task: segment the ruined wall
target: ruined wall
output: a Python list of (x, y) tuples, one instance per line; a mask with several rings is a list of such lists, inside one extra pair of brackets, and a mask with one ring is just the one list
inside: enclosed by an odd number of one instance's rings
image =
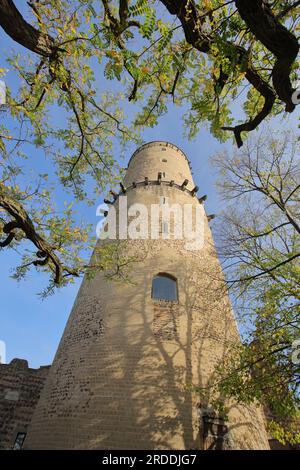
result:
[(41, 367), (38, 369), (29, 368), (26, 360), (14, 359), (8, 364), (0, 364), (0, 449), (13, 449), (17, 438), (21, 442), (25, 436), (31, 418), (48, 374), (50, 366)]

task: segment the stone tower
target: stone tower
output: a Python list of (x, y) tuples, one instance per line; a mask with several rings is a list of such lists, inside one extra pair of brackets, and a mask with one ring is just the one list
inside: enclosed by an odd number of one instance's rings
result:
[[(208, 385), (213, 377), (215, 367), (224, 357), (228, 343), (239, 340), (239, 336), (220, 268), (202, 199), (197, 197), (188, 159), (178, 147), (167, 142), (155, 141), (143, 145), (131, 157), (120, 194), (113, 194), (112, 206), (118, 214), (122, 196), (127, 196), (127, 205), (142, 204), (149, 210), (154, 203), (162, 211), (165, 204), (189, 205), (200, 213), (203, 229), (203, 243), (200, 249), (187, 249), (186, 238), (173, 237), (177, 220), (174, 216), (167, 222), (159, 218), (158, 239), (127, 240), (120, 243), (123, 257), (128, 256), (128, 279), (123, 281), (100, 272), (92, 279), (85, 278), (79, 291), (30, 427), (24, 447), (31, 449), (203, 449), (211, 448), (269, 449), (262, 411), (254, 406), (247, 407), (230, 403), (229, 420), (225, 423), (211, 408), (211, 399)], [(204, 398), (191, 389), (191, 383), (206, 390)]]

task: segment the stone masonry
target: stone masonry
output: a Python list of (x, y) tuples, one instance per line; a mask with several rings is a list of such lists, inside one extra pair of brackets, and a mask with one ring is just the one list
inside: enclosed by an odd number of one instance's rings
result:
[(0, 364), (0, 450), (17, 448), (23, 441), (26, 437), (27, 429), (47, 376), (49, 371), (50, 366), (46, 366), (35, 369), (29, 368), (26, 360), (14, 359), (8, 364)]

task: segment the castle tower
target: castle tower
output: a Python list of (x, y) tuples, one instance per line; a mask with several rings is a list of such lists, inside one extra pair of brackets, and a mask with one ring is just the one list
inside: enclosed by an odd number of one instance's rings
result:
[[(143, 204), (151, 215), (151, 207), (156, 206), (160, 214), (159, 222), (148, 219), (149, 227), (158, 235), (158, 239), (134, 239), (112, 242), (122, 250), (115, 273), (98, 272), (92, 280), (85, 277), (79, 291), (30, 427), (24, 447), (31, 449), (203, 449), (211, 448), (269, 449), (263, 416), (259, 408), (242, 406), (230, 403), (229, 417), (226, 423), (211, 408), (212, 399), (208, 385), (212, 381), (215, 367), (222, 361), (229, 343), (239, 341), (239, 335), (226, 291), (202, 199), (197, 197), (188, 159), (178, 147), (169, 143), (155, 141), (142, 146), (131, 157), (124, 182), (119, 195), (115, 194), (112, 201), (117, 215), (126, 195), (128, 208), (142, 208), (132, 204)], [(199, 213), (203, 230), (203, 244), (196, 249), (187, 244), (187, 236), (181, 239), (173, 235), (179, 223), (174, 214), (170, 220), (164, 220), (163, 206), (167, 204), (187, 205)], [(191, 388), (191, 384), (206, 391), (201, 396)], [(123, 277), (115, 275), (123, 268), (128, 269)], [(128, 224), (134, 219), (129, 213)]]

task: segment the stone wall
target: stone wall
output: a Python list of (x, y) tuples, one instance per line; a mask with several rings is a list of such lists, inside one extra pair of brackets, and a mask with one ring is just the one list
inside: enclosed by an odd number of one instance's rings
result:
[(27, 428), (38, 400), (46, 378), (48, 374), (50, 366), (46, 366), (35, 369), (29, 368), (27, 360), (14, 359), (8, 364), (0, 364), (0, 449), (11, 449), (21, 444), (23, 440), (26, 436)]

